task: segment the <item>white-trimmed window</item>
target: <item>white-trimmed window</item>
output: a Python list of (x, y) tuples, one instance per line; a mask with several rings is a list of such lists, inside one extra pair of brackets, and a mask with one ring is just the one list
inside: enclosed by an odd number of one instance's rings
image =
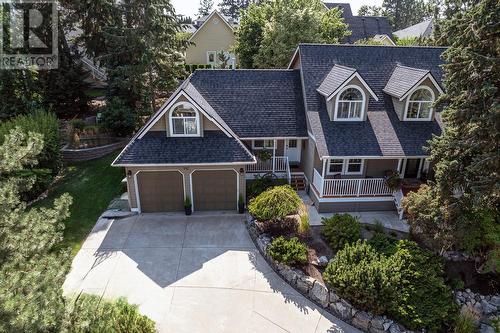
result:
[(217, 61), (217, 51), (207, 51), (207, 64), (214, 66), (216, 65)]
[(335, 109), (334, 120), (339, 121), (359, 121), (363, 120), (363, 117), (365, 105), (365, 94), (362, 89), (354, 85), (351, 85), (344, 88), (337, 96), (335, 105)]
[(274, 149), (274, 140), (253, 140), (252, 143), (252, 148), (255, 149)]
[(199, 114), (197, 110), (189, 103), (185, 102), (181, 102), (174, 105), (171, 109), (169, 117), (170, 136), (200, 136), (200, 127)]
[(360, 175), (363, 173), (364, 163), (363, 159), (329, 159), (327, 167), (327, 175), (335, 175), (339, 174), (346, 175)]
[(420, 86), (412, 93), (408, 100), (404, 119), (408, 120), (427, 121), (432, 119), (433, 106), (435, 96), (433, 90), (426, 86)]

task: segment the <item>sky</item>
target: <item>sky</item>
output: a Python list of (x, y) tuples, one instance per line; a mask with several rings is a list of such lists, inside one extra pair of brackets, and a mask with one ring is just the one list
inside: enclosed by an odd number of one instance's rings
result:
[[(191, 17), (192, 18), (196, 18), (199, 5), (199, 0), (171, 0), (176, 10), (176, 13)], [(353, 14), (357, 15), (358, 9), (363, 5), (381, 5), (383, 0), (346, 0), (342, 1), (330, 0), (329, 2), (343, 2), (350, 3)], [(214, 4), (217, 5), (220, 0), (214, 0)]]

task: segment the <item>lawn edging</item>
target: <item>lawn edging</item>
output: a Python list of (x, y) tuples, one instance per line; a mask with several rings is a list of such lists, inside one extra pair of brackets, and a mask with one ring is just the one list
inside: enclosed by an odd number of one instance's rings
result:
[(369, 312), (358, 310), (347, 301), (341, 298), (332, 290), (316, 279), (305, 274), (301, 271), (276, 261), (268, 255), (267, 249), (271, 242), (271, 238), (266, 234), (261, 232), (255, 223), (255, 219), (251, 215), (247, 213), (245, 223), (252, 240), (258, 250), (275, 272), (279, 275), (292, 287), (311, 301), (343, 321), (365, 332), (376, 333), (417, 333), (413, 331), (408, 330), (401, 325), (385, 316), (380, 316), (374, 315)]

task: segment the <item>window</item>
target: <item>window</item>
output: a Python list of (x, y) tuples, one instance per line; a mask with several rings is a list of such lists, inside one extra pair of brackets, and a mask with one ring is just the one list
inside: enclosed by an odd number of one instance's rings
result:
[(288, 148), (297, 148), (297, 140), (293, 139), (289, 140), (288, 141)]
[(274, 140), (254, 140), (253, 143), (253, 149), (274, 149)]
[(336, 103), (336, 107), (334, 120), (345, 121), (358, 121), (363, 119), (364, 106), (365, 100), (365, 96), (362, 90), (354, 86), (348, 86), (338, 95)]
[(216, 64), (217, 52), (215, 51), (207, 51), (207, 64), (214, 66)]
[(363, 159), (332, 159), (328, 161), (327, 174), (330, 175), (334, 175), (338, 174), (349, 175), (361, 175), (363, 172)]
[(432, 105), (434, 101), (434, 94), (432, 90), (428, 87), (422, 86), (415, 91), (409, 98), (405, 118), (407, 120), (430, 120), (432, 116), (432, 112), (433, 110)]
[(347, 168), (345, 172), (345, 174), (361, 174), (362, 172), (362, 167), (363, 163), (362, 159), (351, 159), (347, 160)]
[(342, 173), (343, 169), (343, 160), (341, 159), (334, 159), (329, 161), (328, 172), (328, 174), (337, 174)]
[(181, 102), (176, 104), (171, 110), (170, 117), (170, 132), (171, 136), (199, 136), (200, 134), (199, 117), (198, 113), (189, 103), (185, 103)]

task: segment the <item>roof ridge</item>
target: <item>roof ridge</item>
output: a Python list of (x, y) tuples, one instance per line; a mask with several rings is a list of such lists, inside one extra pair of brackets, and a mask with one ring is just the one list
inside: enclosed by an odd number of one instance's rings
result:
[(387, 45), (363, 45), (355, 44), (357, 45), (351, 44), (336, 44), (314, 43), (299, 43), (299, 47), (304, 46), (313, 46), (334, 47), (349, 47), (370, 48), (422, 48), (445, 49), (450, 48), (446, 46), (409, 46)]

